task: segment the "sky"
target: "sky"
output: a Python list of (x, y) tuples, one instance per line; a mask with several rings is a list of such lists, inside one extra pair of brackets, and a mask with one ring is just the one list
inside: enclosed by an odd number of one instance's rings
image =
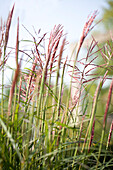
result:
[[(41, 29), (43, 33), (48, 32), (50, 32), (54, 25), (61, 24), (64, 26), (64, 30), (67, 35), (68, 33), (67, 38), (70, 42), (78, 40), (82, 31), (84, 24), (87, 20), (87, 16), (93, 12), (94, 10), (98, 10), (99, 12), (97, 19), (102, 17), (101, 16), (102, 12), (102, 7), (106, 6), (105, 0), (0, 0), (0, 15), (5, 21), (7, 18), (8, 14), (12, 7), (15, 2), (15, 7), (12, 27), (16, 29), (17, 18), (19, 15), (20, 23), (20, 35), (22, 39), (25, 35), (27, 36), (27, 35), (23, 29), (22, 24), (29, 29), (29, 31), (33, 33), (33, 26), (34, 26), (36, 30)], [(13, 33), (15, 32), (14, 30)]]

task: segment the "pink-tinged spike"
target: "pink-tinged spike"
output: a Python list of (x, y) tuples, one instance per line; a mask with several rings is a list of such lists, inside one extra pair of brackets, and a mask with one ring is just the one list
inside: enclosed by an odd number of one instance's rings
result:
[(82, 35), (78, 44), (77, 54), (78, 52), (79, 54), (79, 52), (84, 41), (89, 32), (91, 31), (93, 27), (91, 27), (94, 20), (97, 15), (97, 12), (99, 11), (94, 11), (94, 12), (85, 24), (83, 30)]
[(110, 127), (110, 129), (108, 139), (108, 146), (109, 146), (112, 134), (113, 128), (113, 119)]
[(106, 105), (105, 114), (104, 115), (103, 128), (105, 128), (105, 125), (108, 111), (111, 99), (113, 86), (113, 78), (109, 89), (108, 98)]
[(8, 42), (9, 32), (11, 24), (12, 18), (13, 13), (15, 4), (14, 4), (10, 13), (9, 14), (6, 25), (5, 39), (4, 49), (6, 50), (6, 47)]
[(18, 18), (17, 28), (17, 32), (16, 45), (16, 49), (15, 53), (17, 54), (15, 54), (16, 60), (16, 67), (18, 64), (18, 57), (19, 45), (19, 16)]

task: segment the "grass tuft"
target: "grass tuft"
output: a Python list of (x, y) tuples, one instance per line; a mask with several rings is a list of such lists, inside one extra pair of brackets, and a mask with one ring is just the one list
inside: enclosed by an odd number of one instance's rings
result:
[[(0, 117), (0, 169), (72, 169), (110, 169), (113, 165), (113, 143), (112, 141), (113, 121), (109, 122), (107, 121), (113, 110), (112, 103), (113, 82), (112, 73), (112, 52), (113, 42), (107, 42), (101, 49), (93, 36), (92, 41), (85, 54), (81, 56), (82, 45), (90, 31), (94, 28), (93, 23), (97, 15), (97, 10), (90, 16), (85, 24), (78, 46), (73, 49), (71, 60), (64, 52), (67, 45), (67, 41), (63, 29), (63, 25), (54, 26), (48, 38), (48, 34), (38, 35), (42, 32), (35, 33), (37, 37), (33, 36), (28, 29), (24, 27), (33, 39), (32, 41), (26, 40), (23, 42), (30, 43), (28, 50), (20, 49), (20, 45), (23, 41), (19, 41), (19, 17), (17, 20), (17, 26), (16, 47), (11, 49), (11, 52), (8, 53), (8, 42), (13, 13), (15, 4), (8, 16), (7, 22), (5, 26), (1, 20), (0, 35), (0, 57), (1, 61), (0, 68), (2, 78), (0, 102), (1, 106)], [(6, 75), (5, 68), (9, 68), (13, 70), (13, 75), (10, 79), (11, 84), (7, 84), (9, 88), (6, 92), (6, 86), (4, 82), (4, 78)], [(16, 64), (16, 68), (9, 67), (7, 61), (12, 55)], [(106, 82), (110, 85), (106, 90), (108, 97), (104, 96), (105, 101), (103, 100), (104, 90), (105, 89), (104, 85)], [(68, 73), (70, 76), (70, 80), (68, 83), (68, 87), (65, 83), (65, 77)], [(102, 114), (99, 110), (101, 104), (102, 110)], [(24, 63), (26, 68), (20, 66)], [(101, 57), (102, 63), (98, 62)], [(107, 82), (111, 80), (111, 85)], [(20, 60), (21, 53), (23, 57)], [(108, 123), (110, 127), (106, 127)], [(46, 41), (47, 46), (44, 45)]]

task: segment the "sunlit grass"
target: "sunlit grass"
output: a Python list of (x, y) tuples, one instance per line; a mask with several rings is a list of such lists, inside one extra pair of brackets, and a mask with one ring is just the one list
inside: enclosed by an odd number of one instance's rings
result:
[[(86, 54), (80, 60), (79, 57), (81, 48), (86, 36), (93, 27), (93, 22), (97, 14), (96, 10), (85, 24), (82, 35), (79, 42), (71, 62), (67, 55), (64, 55), (64, 51), (67, 45), (66, 37), (63, 32), (63, 27), (60, 25), (54, 27), (50, 34), (47, 48), (43, 45), (46, 40), (46, 33), (37, 39), (31, 33), (33, 40), (33, 44), (30, 55), (20, 49), (19, 46), (21, 42), (19, 42), (19, 18), (17, 21), (17, 32), (15, 53), (13, 53), (15, 57), (14, 61), (16, 66), (13, 70), (13, 75), (11, 78), (11, 84), (9, 84), (9, 92), (5, 87), (4, 80), (7, 58), (10, 59), (10, 54), (7, 53), (7, 44), (14, 7), (13, 8), (9, 15), (8, 20), (5, 26), (1, 23), (0, 36), (0, 46), (1, 64), (0, 66), (2, 74), (2, 88), (0, 102), (1, 107), (0, 116), (0, 169), (71, 169), (110, 169), (113, 165), (113, 146), (112, 140), (113, 121), (111, 121), (107, 135), (106, 133), (107, 115), (108, 117), (109, 107), (112, 111), (112, 97), (113, 79), (108, 74), (109, 63), (112, 58), (107, 58), (103, 51), (99, 48), (95, 39), (93, 38)], [(107, 91), (106, 90), (107, 96), (106, 105), (104, 106), (102, 115), (98, 113), (98, 108), (100, 104), (103, 85), (108, 79), (112, 81)], [(97, 55), (98, 51), (100, 51), (102, 56), (106, 57), (104, 66), (96, 63)], [(21, 66), (26, 54), (29, 58), (31, 64), (29, 68), (22, 69)], [(91, 72), (99, 68), (104, 69), (104, 75), (98, 74)], [(66, 73), (70, 75), (69, 86), (66, 86), (64, 81)], [(97, 131), (100, 118), (102, 122), (99, 131), (99, 136)], [(108, 54), (112, 54), (111, 48), (107, 48)], [(20, 59), (20, 52), (23, 53), (23, 58)], [(26, 43), (31, 43), (31, 41), (26, 41)], [(109, 42), (108, 45), (110, 47)]]

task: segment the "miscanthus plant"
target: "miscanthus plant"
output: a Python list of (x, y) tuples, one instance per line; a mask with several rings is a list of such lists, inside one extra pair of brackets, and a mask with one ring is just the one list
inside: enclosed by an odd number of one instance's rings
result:
[[(23, 41), (27, 43), (32, 43), (32, 47), (29, 47), (32, 53), (27, 53), (26, 51), (19, 48), (19, 44), (22, 43), (19, 39), (19, 18), (17, 21), (17, 27), (16, 46), (13, 50), (8, 47), (9, 32), (13, 14), (14, 6), (9, 14), (6, 24), (1, 21), (0, 32), (0, 70), (1, 74), (0, 115), (0, 169), (8, 169), (12, 170), (21, 169), (88, 169), (112, 169), (113, 165), (113, 153), (112, 148), (113, 144), (112, 140), (113, 120), (109, 126), (109, 132), (106, 134), (106, 127), (108, 111), (111, 106), (113, 82), (112, 76), (109, 76), (108, 72), (112, 69), (112, 65), (108, 65), (112, 59), (112, 51), (113, 43), (107, 43), (105, 51), (105, 46), (101, 48), (93, 37), (91, 43), (87, 50), (86, 54), (80, 57), (80, 50), (85, 39), (94, 26), (93, 22), (97, 14), (96, 10), (88, 19), (84, 26), (82, 35), (74, 52), (74, 56), (71, 60), (63, 53), (67, 45), (66, 37), (63, 32), (63, 28), (61, 25), (55, 26), (52, 30), (48, 39), (46, 34), (39, 36), (38, 32), (38, 39), (30, 33), (32, 37), (32, 41)], [(99, 117), (96, 111), (99, 104), (100, 96), (104, 83), (109, 79), (110, 83), (106, 105), (103, 114), (103, 122), (100, 131), (99, 137), (96, 138), (96, 128)], [(10, 60), (10, 55), (14, 55), (15, 68), (9, 68), (13, 70), (13, 76), (11, 79), (11, 84), (8, 84), (9, 89), (9, 93), (6, 93), (5, 76), (5, 70), (8, 66), (7, 61)], [(66, 74), (70, 74), (70, 80), (69, 85), (67, 88), (64, 82), (64, 78)], [(96, 85), (97, 87), (92, 97), (89, 92), (91, 87), (96, 81)], [(105, 64), (100, 65), (96, 62), (99, 52)], [(28, 68), (22, 68), (22, 64), (27, 55)], [(104, 72), (103, 76), (98, 72), (97, 74), (93, 71), (99, 68)], [(46, 41), (47, 46), (43, 47)]]

